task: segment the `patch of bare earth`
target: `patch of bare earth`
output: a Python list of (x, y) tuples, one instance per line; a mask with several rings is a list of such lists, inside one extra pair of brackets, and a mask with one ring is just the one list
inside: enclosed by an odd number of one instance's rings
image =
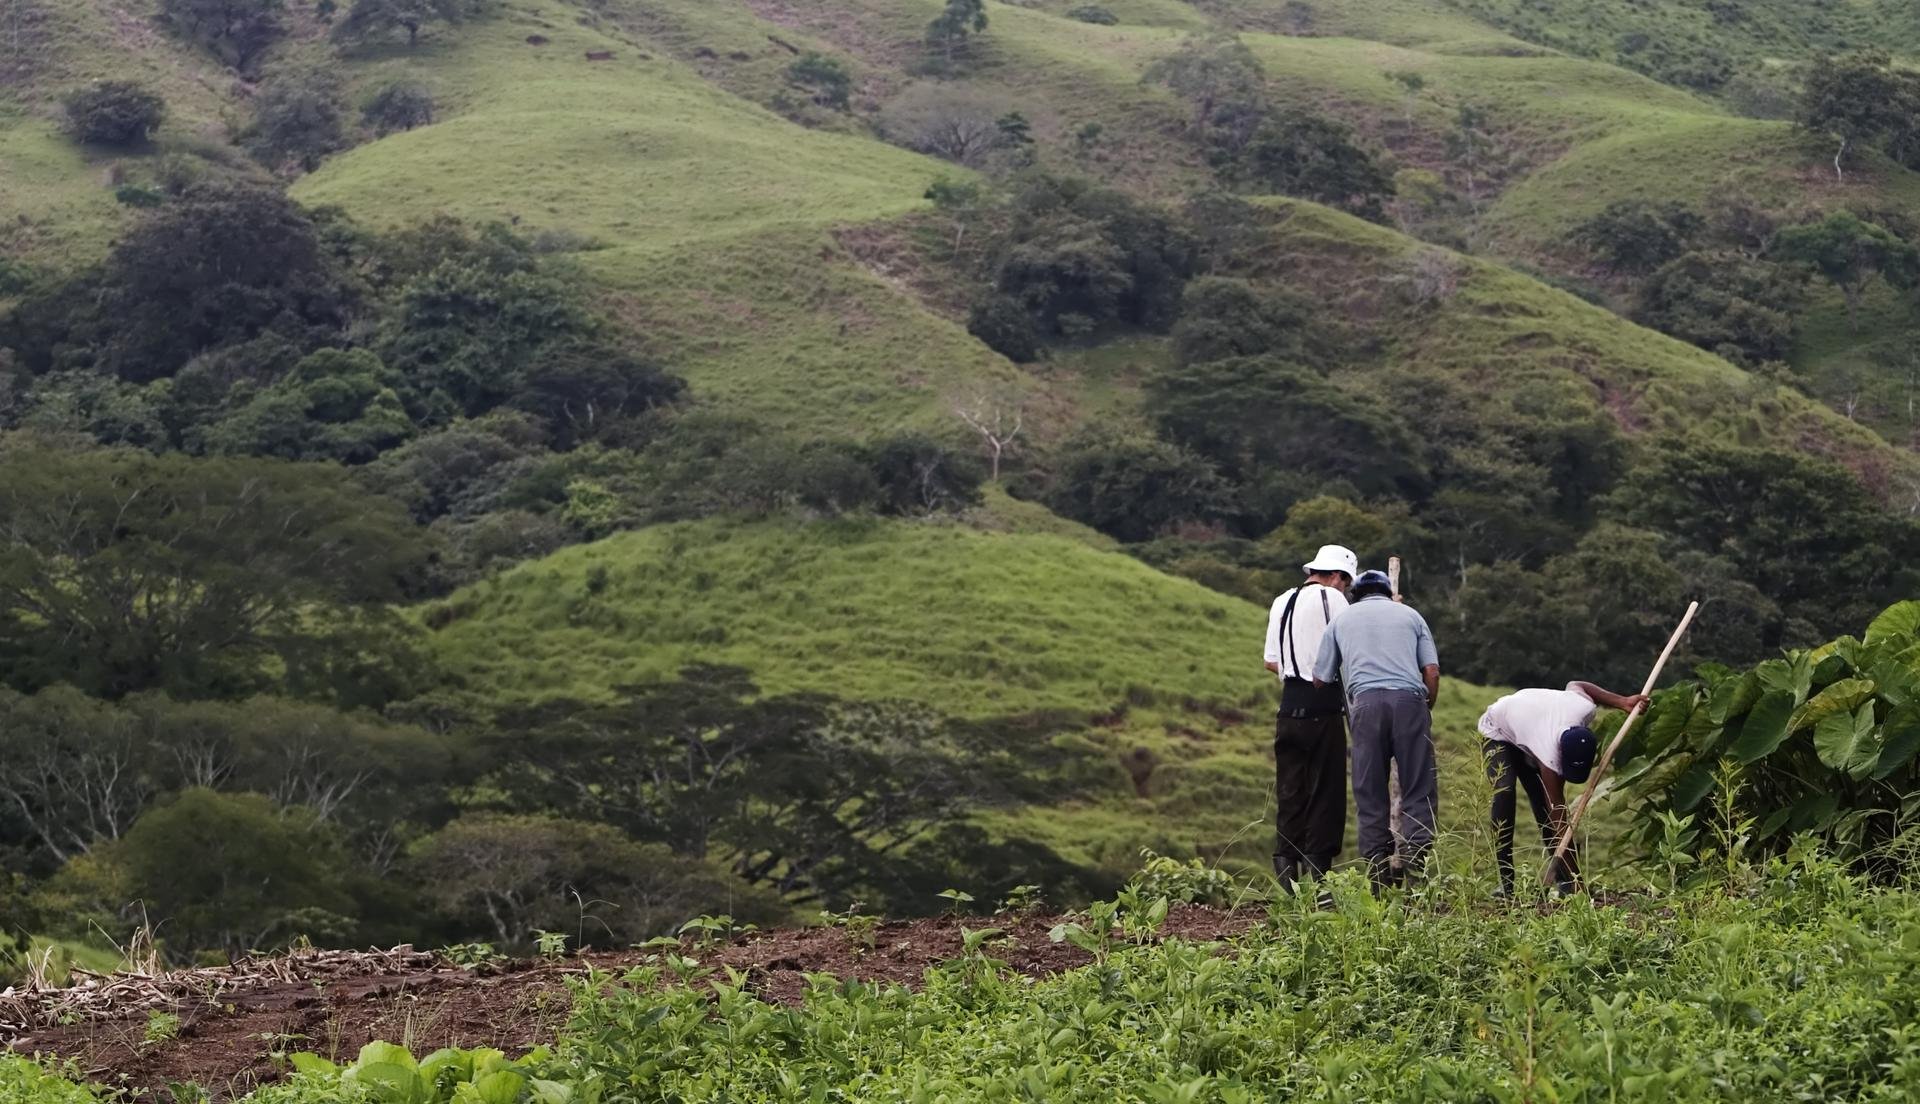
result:
[[(493, 1046), (514, 1054), (555, 1038), (569, 1013), (568, 981), (585, 978), (590, 969), (617, 974), (646, 961), (649, 951), (591, 952), (552, 961), (517, 962), (485, 975), (405, 947), (383, 952), (310, 951), (170, 974), (91, 977), (78, 987), (0, 993), (0, 1047), (72, 1060), (95, 1082), (125, 1088), (135, 1100), (167, 1100), (169, 1083), (195, 1083), (226, 1099), (287, 1076), (286, 1054), (304, 1051), (348, 1059), (366, 1042), (377, 1039), (402, 1043), (420, 1054), (444, 1046)], [(686, 949), (705, 964), (743, 971), (750, 989), (769, 1002), (799, 1004), (811, 973), (917, 987), (928, 968), (962, 955), (961, 927), (1001, 927), (1008, 939), (990, 950), (1013, 971), (1039, 978), (1088, 964), (1088, 953), (1048, 937), (1061, 916), (898, 920), (880, 925), (869, 950), (837, 928), (805, 928), (753, 934), (704, 951)], [(1262, 911), (1178, 906), (1167, 917), (1159, 936), (1209, 942), (1237, 937), (1260, 922)], [(148, 1039), (153, 1013), (178, 1015), (179, 1029), (171, 1038)]]

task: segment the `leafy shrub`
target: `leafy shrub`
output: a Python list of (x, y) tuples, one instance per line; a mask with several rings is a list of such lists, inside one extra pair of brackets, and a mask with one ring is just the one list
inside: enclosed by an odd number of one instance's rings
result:
[(967, 326), (968, 332), (995, 351), (1017, 363), (1031, 363), (1041, 356), (1040, 336), (1031, 314), (1018, 300), (1006, 295), (992, 293), (974, 305), (970, 312)]
[(1175, 358), (1184, 365), (1243, 356), (1276, 354), (1299, 360), (1315, 357), (1321, 352), (1311, 326), (1312, 308), (1299, 297), (1283, 289), (1258, 287), (1245, 280), (1231, 277), (1209, 276), (1193, 280), (1184, 290), (1179, 320), (1171, 330)]
[(1188, 230), (1171, 214), (1118, 192), (1079, 179), (1041, 175), (1027, 180), (1011, 199), (1012, 222), (989, 246), (996, 290), (1025, 306), (1041, 333), (1079, 338), (1115, 323), (1163, 331), (1177, 318), (1181, 294), (1196, 265), (1197, 245)]
[(1108, 9), (1098, 4), (1082, 4), (1067, 10), (1066, 15), (1070, 18), (1085, 23), (1101, 25), (1115, 25), (1119, 23), (1118, 17)]
[(1639, 318), (1646, 325), (1747, 365), (1785, 358), (1796, 334), (1797, 314), (1803, 298), (1803, 282), (1781, 265), (1732, 253), (1689, 252), (1662, 266), (1641, 289)]
[(290, 165), (309, 172), (318, 167), (324, 157), (346, 145), (339, 79), (331, 73), (320, 69), (290, 71), (271, 80), (253, 102), (251, 122), (242, 140), (254, 157), (271, 166)]
[(1617, 271), (1645, 275), (1683, 253), (1704, 224), (1699, 214), (1678, 203), (1661, 203), (1644, 200), (1618, 200), (1574, 229), (1572, 237), (1595, 252), (1604, 262)]
[(1325, 202), (1375, 220), (1383, 218), (1384, 202), (1394, 194), (1394, 178), (1373, 155), (1354, 141), (1350, 129), (1334, 119), (1311, 113), (1291, 113), (1282, 118), (1265, 120), (1255, 131), (1245, 148), (1234, 153), (1226, 168), (1232, 177), (1254, 188)]
[(165, 104), (161, 97), (137, 83), (126, 81), (102, 81), (69, 93), (63, 102), (70, 132), (80, 141), (118, 146), (141, 144), (158, 128), (165, 115)]
[(1797, 834), (1810, 833), (1844, 855), (1869, 855), (1894, 837), (1910, 814), (1910, 797), (1920, 786), (1920, 601), (1905, 601), (1888, 609), (1867, 628), (1864, 638), (1845, 637), (1816, 649), (1796, 649), (1744, 672), (1706, 665), (1699, 678), (1659, 692), (1622, 761), (1614, 783), (1648, 799), (1635, 813), (1643, 839), (1651, 844), (1659, 833), (1662, 815), (1691, 816), (1719, 791), (1720, 816), (1748, 823), (1753, 846), (1783, 853)]
[(809, 89), (815, 103), (841, 111), (848, 110), (853, 80), (851, 72), (841, 60), (814, 52), (810, 52), (788, 65), (787, 78), (790, 83)]
[(1365, 495), (1419, 496), (1430, 475), (1423, 448), (1402, 419), (1391, 410), (1331, 383), (1309, 368), (1279, 357), (1240, 357), (1158, 371), (1145, 382), (1151, 406), (1163, 435), (1210, 461), (1240, 488), (1241, 510), (1254, 533), (1264, 533), (1279, 522), (1301, 494), (1300, 480), (1315, 472), (1343, 478)]
[(396, 131), (404, 131), (431, 124), (434, 120), (436, 104), (431, 91), (422, 83), (406, 80), (395, 80), (379, 87), (362, 103), (361, 122), (383, 136)]
[(1055, 474), (1047, 493), (1048, 505), (1059, 514), (1091, 526), (1125, 542), (1150, 540), (1187, 521), (1210, 522), (1233, 511), (1231, 490), (1208, 461), (1176, 445), (1148, 438), (1096, 438), (1070, 443), (1055, 460)]
[(984, 465), (970, 454), (959, 452), (931, 438), (913, 433), (888, 439), (867, 450), (868, 464), (880, 488), (878, 507), (881, 513), (910, 516), (952, 511), (980, 503), (982, 486), (987, 474)]

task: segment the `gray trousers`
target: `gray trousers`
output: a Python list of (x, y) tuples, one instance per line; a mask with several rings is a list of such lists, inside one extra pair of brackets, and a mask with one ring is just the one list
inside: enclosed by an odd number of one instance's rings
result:
[(1350, 704), (1351, 758), (1352, 781), (1358, 824), (1358, 848), (1376, 881), (1385, 882), (1396, 850), (1389, 782), (1389, 766), (1397, 764), (1401, 799), (1399, 835), (1404, 848), (1400, 855), (1404, 870), (1417, 872), (1433, 840), (1438, 808), (1437, 770), (1431, 730), (1431, 715), (1423, 691), (1376, 690), (1360, 693)]

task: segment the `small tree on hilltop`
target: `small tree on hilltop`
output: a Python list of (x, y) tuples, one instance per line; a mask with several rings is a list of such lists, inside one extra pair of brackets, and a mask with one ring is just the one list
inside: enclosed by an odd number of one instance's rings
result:
[(1889, 57), (1885, 53), (1863, 52), (1840, 58), (1822, 57), (1809, 66), (1796, 117), (1797, 124), (1808, 132), (1823, 135), (1836, 144), (1832, 165), (1837, 179), (1844, 181), (1844, 164), (1857, 146), (1874, 144), (1903, 127), (1907, 110), (1906, 82), (1892, 70)]
[(944, 11), (929, 24), (927, 36), (929, 44), (940, 47), (948, 64), (953, 61), (957, 53), (965, 48), (970, 36), (984, 32), (990, 23), (982, 0), (947, 0)]
[(470, 10), (466, 0), (354, 0), (345, 19), (334, 30), (335, 37), (345, 40), (363, 40), (405, 30), (409, 47), (417, 45), (419, 33), (424, 26), (435, 21), (452, 24), (460, 22)]
[(103, 81), (71, 92), (63, 102), (71, 132), (79, 141), (118, 146), (129, 146), (144, 142), (159, 125), (165, 114), (164, 100), (136, 83), (122, 81)]
[(382, 136), (394, 132), (432, 124), (435, 113), (435, 102), (430, 90), (416, 82), (401, 80), (384, 85), (364, 102), (361, 114), (362, 122)]
[(787, 69), (787, 78), (790, 83), (809, 89), (815, 103), (840, 111), (849, 110), (852, 76), (844, 62), (815, 52), (810, 52), (792, 63)]

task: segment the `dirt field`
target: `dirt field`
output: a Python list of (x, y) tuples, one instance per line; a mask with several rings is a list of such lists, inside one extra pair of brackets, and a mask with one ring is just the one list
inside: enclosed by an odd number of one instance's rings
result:
[[(285, 1054), (302, 1051), (348, 1059), (368, 1040), (401, 1042), (419, 1055), (442, 1046), (494, 1046), (513, 1054), (553, 1038), (568, 1016), (567, 980), (595, 970), (620, 971), (644, 961), (650, 952), (589, 953), (550, 961), (514, 962), (484, 974), (460, 968), (430, 954), (399, 948), (383, 952), (314, 951), (177, 974), (116, 976), (72, 989), (0, 993), (0, 1030), (0, 1042), (17, 1052), (73, 1058), (92, 1080), (126, 1089), (137, 1099), (163, 1099), (169, 1083), (195, 1082), (225, 1100), (286, 1075)], [(860, 951), (839, 928), (814, 928), (755, 933), (695, 955), (705, 963), (745, 971), (751, 988), (768, 1001), (798, 1003), (808, 973), (918, 985), (927, 967), (961, 955), (960, 925), (1003, 928), (1011, 940), (991, 952), (1021, 973), (1039, 977), (1086, 964), (1091, 956), (1047, 937), (1058, 916), (904, 920), (879, 926), (873, 951)], [(1182, 905), (1169, 914), (1160, 935), (1200, 940), (1231, 938), (1259, 921), (1261, 910), (1229, 912)], [(171, 1038), (148, 1036), (154, 1013), (170, 1013), (180, 1020)]]

